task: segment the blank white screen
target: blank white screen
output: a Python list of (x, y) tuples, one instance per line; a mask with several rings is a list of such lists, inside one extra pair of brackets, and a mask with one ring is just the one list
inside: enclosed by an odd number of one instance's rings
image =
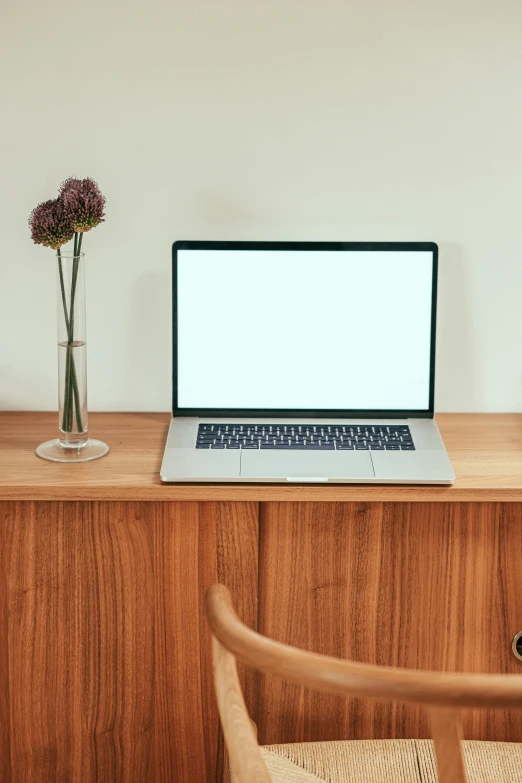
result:
[(178, 250), (178, 408), (345, 410), (425, 410), (429, 408), (430, 353), (433, 257), (430, 251), (364, 251)]

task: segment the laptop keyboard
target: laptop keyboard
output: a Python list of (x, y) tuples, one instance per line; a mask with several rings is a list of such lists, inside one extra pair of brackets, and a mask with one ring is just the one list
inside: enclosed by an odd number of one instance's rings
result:
[(279, 449), (304, 450), (415, 450), (409, 427), (405, 425), (368, 425), (330, 424), (326, 425), (264, 424), (211, 424), (199, 424), (196, 446), (199, 449)]

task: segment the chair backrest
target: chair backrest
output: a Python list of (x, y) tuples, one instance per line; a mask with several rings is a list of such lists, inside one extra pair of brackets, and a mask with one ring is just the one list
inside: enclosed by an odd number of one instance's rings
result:
[(463, 708), (522, 708), (522, 675), (472, 675), (409, 670), (358, 663), (316, 654), (278, 643), (251, 630), (240, 621), (233, 610), (230, 593), (224, 585), (215, 585), (206, 590), (205, 609), (212, 632), (215, 685), (219, 711), (231, 764), (240, 783), (272, 783), (260, 752), (255, 732), (248, 715), (237, 674), (236, 657), (255, 669), (313, 689), (376, 700), (402, 702), (425, 705), (428, 709), (440, 783), (467, 783), (461, 746), (461, 723), (458, 709)]

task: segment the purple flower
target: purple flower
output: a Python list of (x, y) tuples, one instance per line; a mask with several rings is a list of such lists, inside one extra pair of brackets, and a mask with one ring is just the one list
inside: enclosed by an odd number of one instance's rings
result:
[(41, 244), (56, 249), (60, 248), (62, 245), (71, 240), (74, 234), (74, 229), (72, 224), (64, 209), (64, 205), (62, 199), (58, 198), (44, 202), (37, 206), (32, 212), (29, 219), (29, 224), (33, 241), (37, 244)]
[(86, 232), (95, 227), (104, 220), (105, 198), (100, 191), (96, 182), (89, 178), (81, 180), (76, 178), (69, 178), (61, 185), (60, 196), (63, 200), (65, 213), (72, 225), (75, 232)]

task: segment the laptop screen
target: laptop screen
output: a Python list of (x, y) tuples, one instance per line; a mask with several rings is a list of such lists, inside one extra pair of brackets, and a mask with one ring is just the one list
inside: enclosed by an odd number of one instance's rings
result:
[(436, 245), (371, 245), (371, 249), (351, 249), (350, 245), (332, 245), (332, 249), (288, 249), (232, 247), (178, 247), (175, 286), (176, 305), (175, 332), (175, 408), (185, 411), (228, 410), (242, 411), (371, 412), (428, 412), (432, 406), (432, 363), (436, 273)]

